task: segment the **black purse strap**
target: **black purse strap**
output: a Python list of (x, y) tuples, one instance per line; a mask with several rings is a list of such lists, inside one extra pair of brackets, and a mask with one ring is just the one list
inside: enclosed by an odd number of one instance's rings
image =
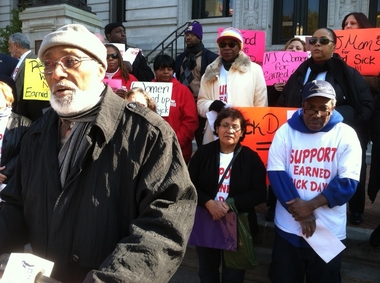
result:
[(224, 180), (226, 175), (233, 163), (236, 158), (240, 152), (241, 150), (241, 146), (239, 146), (235, 153), (234, 154), (234, 155), (229, 164), (224, 172), (224, 173), (221, 178), (218, 184), (218, 190), (221, 185), (223, 181)]

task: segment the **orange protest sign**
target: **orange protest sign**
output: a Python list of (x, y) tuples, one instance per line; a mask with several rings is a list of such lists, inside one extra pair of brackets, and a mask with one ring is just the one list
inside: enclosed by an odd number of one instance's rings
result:
[(361, 29), (339, 30), (335, 31), (337, 36), (337, 40), (335, 52), (339, 54), (348, 65), (355, 68), (363, 75), (373, 75), (378, 76), (380, 73), (380, 28), (373, 28), (371, 29)]
[(271, 144), (276, 131), (286, 122), (297, 109), (298, 108), (270, 107), (239, 107), (239, 110), (241, 110), (245, 118), (248, 120), (246, 136), (242, 143), (244, 145), (249, 147), (253, 150), (257, 152), (264, 163), (265, 167), (267, 164), (268, 154), (269, 148)]

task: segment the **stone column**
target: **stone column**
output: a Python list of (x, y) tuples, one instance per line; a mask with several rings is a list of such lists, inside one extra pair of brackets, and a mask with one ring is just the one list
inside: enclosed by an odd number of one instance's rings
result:
[(22, 24), (22, 33), (26, 34), (30, 39), (32, 52), (36, 54), (44, 36), (53, 31), (67, 24), (81, 24), (87, 27), (93, 33), (99, 32), (103, 25), (102, 21), (95, 14), (73, 6), (65, 4), (56, 4), (58, 5), (37, 6), (28, 8), (19, 14)]

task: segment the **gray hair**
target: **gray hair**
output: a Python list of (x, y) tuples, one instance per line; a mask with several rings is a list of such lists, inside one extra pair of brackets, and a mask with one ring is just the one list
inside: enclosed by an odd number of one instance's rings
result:
[(11, 34), (9, 38), (12, 43), (18, 43), (19, 46), (24, 49), (31, 49), (30, 46), (30, 41), (28, 37), (24, 34), (19, 32), (17, 33)]

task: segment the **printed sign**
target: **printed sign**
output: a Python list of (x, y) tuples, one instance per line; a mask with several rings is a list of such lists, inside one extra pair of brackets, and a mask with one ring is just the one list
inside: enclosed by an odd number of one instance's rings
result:
[(339, 54), (348, 65), (355, 68), (363, 75), (373, 75), (378, 76), (380, 73), (380, 28), (373, 28), (369, 29), (360, 29), (340, 30), (336, 30), (337, 40), (335, 52)]
[(46, 81), (45, 76), (42, 72), (43, 72), (44, 68), (40, 60), (38, 59), (25, 59), (24, 87), (23, 94), (23, 100), (33, 100), (50, 101), (50, 89)]
[(239, 107), (239, 110), (243, 112), (244, 117), (248, 120), (246, 134), (242, 144), (249, 147), (253, 150), (257, 152), (266, 166), (267, 164), (269, 148), (271, 144), (276, 131), (286, 122), (297, 109), (298, 108), (270, 107)]
[(272, 85), (279, 82), (286, 82), (291, 75), (298, 67), (301, 63), (307, 60), (308, 56), (308, 52), (301, 52), (279, 51), (273, 52), (265, 52), (263, 62), (263, 70), (265, 79), (267, 85)]
[[(252, 30), (240, 30), (241, 35), (242, 33), (243, 41), (243, 47), (242, 51), (251, 58), (251, 61), (256, 63), (262, 66), (262, 62), (265, 49), (265, 33), (264, 31)], [(218, 37), (220, 34), (224, 29), (225, 28), (218, 28)]]
[(173, 85), (171, 82), (165, 83), (167, 82), (146, 82), (136, 81), (131, 83), (131, 88), (139, 87), (145, 90), (154, 100), (157, 108), (157, 112), (160, 116), (165, 117), (169, 116), (171, 101), (172, 91)]

